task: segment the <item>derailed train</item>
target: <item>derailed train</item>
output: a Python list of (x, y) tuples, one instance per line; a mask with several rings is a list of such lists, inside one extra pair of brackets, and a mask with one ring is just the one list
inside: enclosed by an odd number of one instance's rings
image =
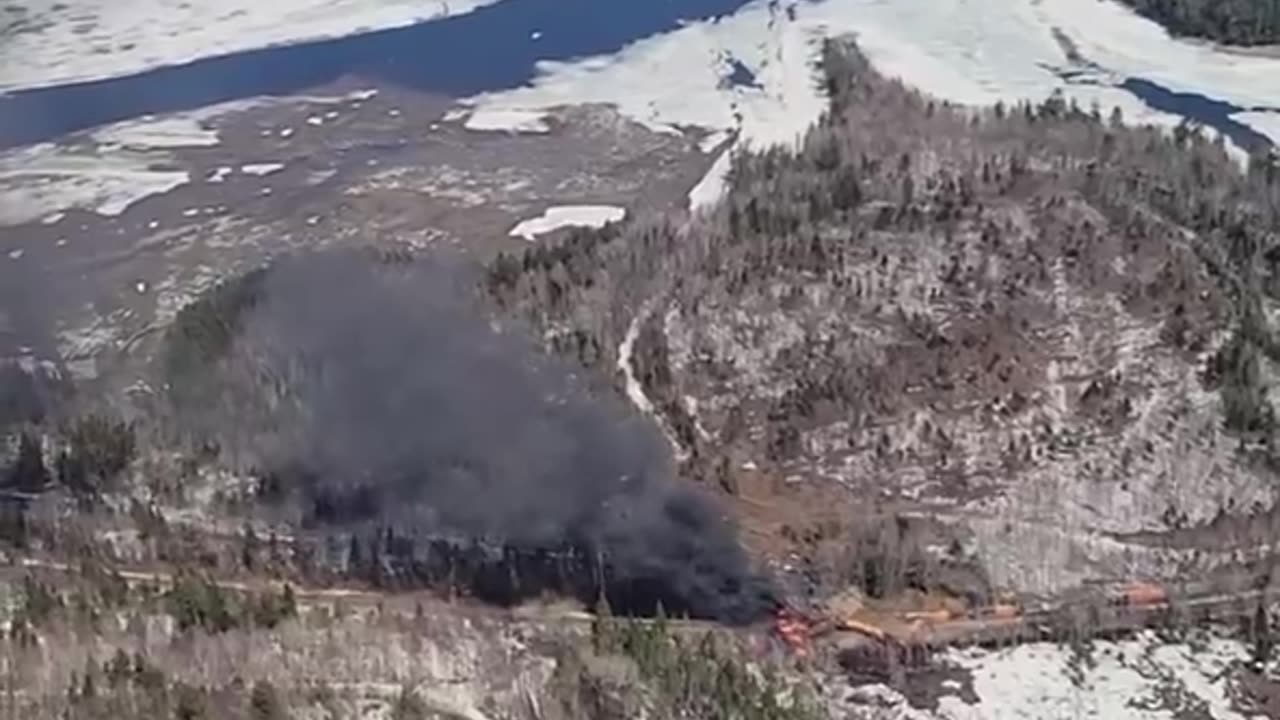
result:
[(1029, 610), (1015, 598), (1008, 595), (985, 607), (893, 613), (870, 612), (804, 614), (791, 608), (780, 608), (774, 616), (774, 633), (796, 656), (807, 657), (814, 651), (815, 640), (833, 634), (840, 660), (848, 669), (880, 676), (927, 664), (934, 650), (955, 645), (992, 645), (1055, 637), (1071, 632), (1122, 632), (1146, 625), (1165, 616), (1170, 607), (1170, 592), (1163, 584), (1136, 582), (1108, 587), (1085, 598)]

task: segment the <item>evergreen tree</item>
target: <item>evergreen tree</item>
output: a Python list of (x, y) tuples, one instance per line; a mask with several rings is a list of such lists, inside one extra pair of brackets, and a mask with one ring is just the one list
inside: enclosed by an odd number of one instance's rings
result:
[(1251, 660), (1257, 670), (1261, 671), (1272, 659), (1275, 648), (1275, 640), (1268, 610), (1264, 602), (1258, 602), (1251, 624)]
[(252, 720), (281, 720), (287, 716), (274, 686), (269, 680), (259, 680), (254, 684), (250, 694), (249, 703), (249, 715)]
[(39, 437), (29, 432), (23, 432), (20, 438), (17, 456), (5, 479), (6, 486), (20, 492), (33, 493), (42, 491), (49, 485), (51, 478), (44, 461), (42, 443)]

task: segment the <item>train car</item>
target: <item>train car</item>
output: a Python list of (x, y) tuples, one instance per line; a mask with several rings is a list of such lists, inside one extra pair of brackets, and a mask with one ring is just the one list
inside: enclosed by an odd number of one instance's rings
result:
[(888, 634), (882, 629), (872, 624), (850, 619), (843, 619), (837, 625), (838, 629), (857, 633), (871, 638), (879, 642), (883, 643), (888, 640)]
[(1140, 581), (1127, 584), (1118, 589), (1111, 598), (1112, 604), (1129, 607), (1150, 607), (1163, 605), (1168, 603), (1169, 597), (1167, 590), (1161, 585), (1153, 583)]
[(783, 642), (793, 654), (799, 657), (807, 657), (810, 653), (810, 647), (812, 635), (812, 629), (808, 620), (798, 613), (782, 606), (776, 613), (774, 619), (774, 632)]
[(956, 613), (949, 609), (944, 608), (935, 610), (909, 612), (904, 615), (905, 619), (910, 622), (914, 622), (919, 621), (928, 624), (940, 624), (948, 622), (956, 618)]

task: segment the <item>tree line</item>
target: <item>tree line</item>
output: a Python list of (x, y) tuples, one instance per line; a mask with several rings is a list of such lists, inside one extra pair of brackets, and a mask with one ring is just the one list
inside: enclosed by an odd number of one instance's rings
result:
[(1224, 43), (1238, 45), (1254, 45), (1280, 43), (1280, 0), (1120, 0), (1143, 15), (1162, 24), (1174, 35), (1201, 37)]

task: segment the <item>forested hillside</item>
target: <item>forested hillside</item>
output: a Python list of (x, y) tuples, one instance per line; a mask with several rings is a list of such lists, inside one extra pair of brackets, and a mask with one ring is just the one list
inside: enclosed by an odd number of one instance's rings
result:
[(1206, 38), (1227, 44), (1244, 45), (1272, 44), (1280, 42), (1280, 0), (1121, 0), (1142, 14), (1163, 24), (1172, 34)]
[[(1125, 127), (1121, 116), (1060, 101), (974, 111), (947, 106), (877, 75), (858, 54), (832, 44), (826, 58), (833, 113), (809, 133), (798, 153), (779, 149), (737, 158), (729, 200), (714, 215), (683, 229), (664, 223), (639, 224), (617, 238), (608, 232), (494, 264), (488, 284), (493, 295), (546, 327), (553, 345), (624, 384), (619, 347), (693, 475), (744, 500), (740, 509), (781, 545), (795, 539), (808, 550), (862, 522), (847, 508), (832, 525), (804, 530), (759, 508), (760, 493), (843, 488), (859, 508), (963, 508), (968, 546), (976, 549), (996, 584), (1051, 590), (1101, 572), (1162, 572), (1166, 556), (1148, 548), (1109, 549), (1090, 540), (1093, 531), (1127, 533), (1195, 525), (1232, 510), (1270, 507), (1278, 457), (1271, 383), (1280, 355), (1270, 319), (1279, 290), (1280, 173), (1261, 159), (1244, 175), (1219, 144), (1191, 131)], [(831, 578), (851, 572), (845, 560), (827, 558)], [(894, 570), (917, 584), (921, 563)]]

